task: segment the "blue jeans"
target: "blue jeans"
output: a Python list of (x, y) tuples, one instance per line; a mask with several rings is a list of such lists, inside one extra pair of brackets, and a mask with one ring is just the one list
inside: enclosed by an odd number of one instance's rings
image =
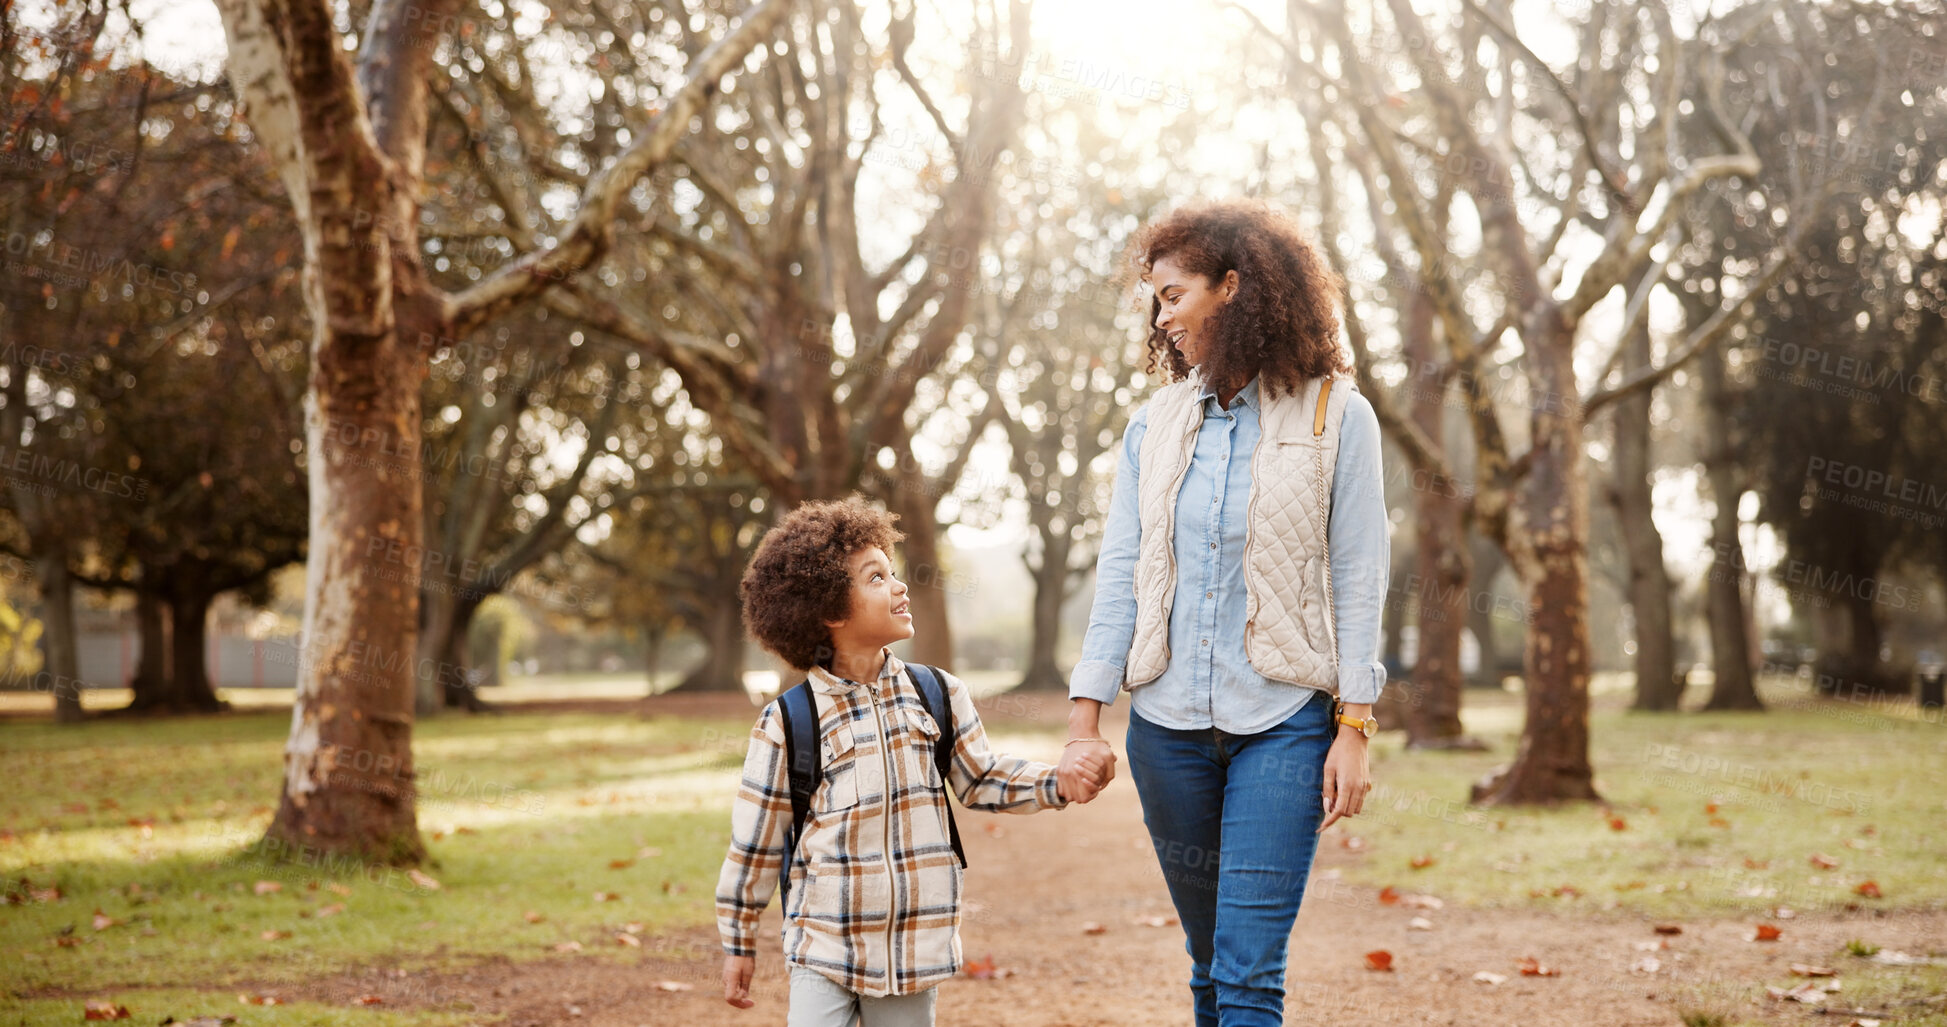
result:
[(1318, 844), (1317, 830), (1323, 818), (1322, 769), (1335, 733), (1329, 697), (1316, 696), (1285, 721), (1263, 732), (1237, 736), (1216, 729), (1178, 730), (1157, 726), (1131, 711), (1126, 743), (1129, 770), (1140, 797), (1146, 823), (1194, 962), (1190, 981), (1197, 1027), (1282, 1025), (1287, 946)]

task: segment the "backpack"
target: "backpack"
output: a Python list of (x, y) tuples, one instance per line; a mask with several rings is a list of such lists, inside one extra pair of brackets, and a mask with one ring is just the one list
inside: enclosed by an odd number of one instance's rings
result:
[[(781, 694), (778, 701), (779, 716), (785, 737), (792, 813), (780, 875), (780, 895), (788, 898), (789, 872), (811, 805), (811, 799), (821, 779), (822, 750), (814, 697), (808, 679)], [(944, 791), (951, 793), (949, 773), (956, 735), (953, 712), (942, 682), (933, 668), (915, 663), (906, 663), (925, 707), (941, 730), (934, 760)], [(953, 851), (963, 869), (967, 864), (950, 801), (945, 806)]]

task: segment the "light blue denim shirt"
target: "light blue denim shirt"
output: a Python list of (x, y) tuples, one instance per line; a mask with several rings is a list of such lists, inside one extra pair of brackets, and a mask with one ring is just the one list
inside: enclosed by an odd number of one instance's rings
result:
[[(1132, 690), (1133, 709), (1150, 722), (1173, 729), (1217, 729), (1236, 734), (1258, 733), (1283, 722), (1321, 690), (1263, 678), (1250, 664), (1244, 650), (1247, 598), (1243, 567), (1252, 456), (1260, 436), (1260, 388), (1255, 377), (1223, 408), (1207, 386), (1196, 446), (1177, 498), (1173, 544), (1178, 576), (1168, 631), (1170, 662), (1158, 679)], [(1369, 402), (1355, 391), (1347, 396), (1330, 500), (1328, 538), (1339, 657), (1338, 692), (1345, 703), (1371, 703), (1379, 697), (1387, 678), (1380, 656), (1380, 629), (1390, 567), (1389, 523), (1384, 501), (1379, 425)], [(1113, 703), (1121, 687), (1137, 619), (1133, 576), (1140, 546), (1139, 456), (1150, 412), (1147, 404), (1132, 416), (1122, 442), (1097, 570), (1096, 593), (1081, 656), (1070, 677), (1070, 697)]]

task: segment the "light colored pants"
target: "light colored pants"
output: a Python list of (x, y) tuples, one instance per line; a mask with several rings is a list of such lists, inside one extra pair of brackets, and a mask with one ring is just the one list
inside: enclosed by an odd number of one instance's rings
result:
[(862, 996), (845, 988), (814, 970), (794, 965), (790, 969), (790, 985), (787, 1027), (933, 1027), (936, 987), (911, 995), (876, 997)]

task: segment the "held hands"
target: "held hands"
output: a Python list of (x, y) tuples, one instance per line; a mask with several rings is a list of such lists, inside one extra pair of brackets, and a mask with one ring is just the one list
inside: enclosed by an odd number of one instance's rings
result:
[(725, 1002), (742, 1010), (752, 1008), (755, 1003), (748, 995), (754, 972), (754, 957), (726, 955), (722, 971)]
[(1116, 758), (1107, 741), (1097, 741), (1072, 744), (1065, 748), (1058, 770), (1058, 791), (1067, 800), (1084, 804), (1090, 801), (1113, 780)]

